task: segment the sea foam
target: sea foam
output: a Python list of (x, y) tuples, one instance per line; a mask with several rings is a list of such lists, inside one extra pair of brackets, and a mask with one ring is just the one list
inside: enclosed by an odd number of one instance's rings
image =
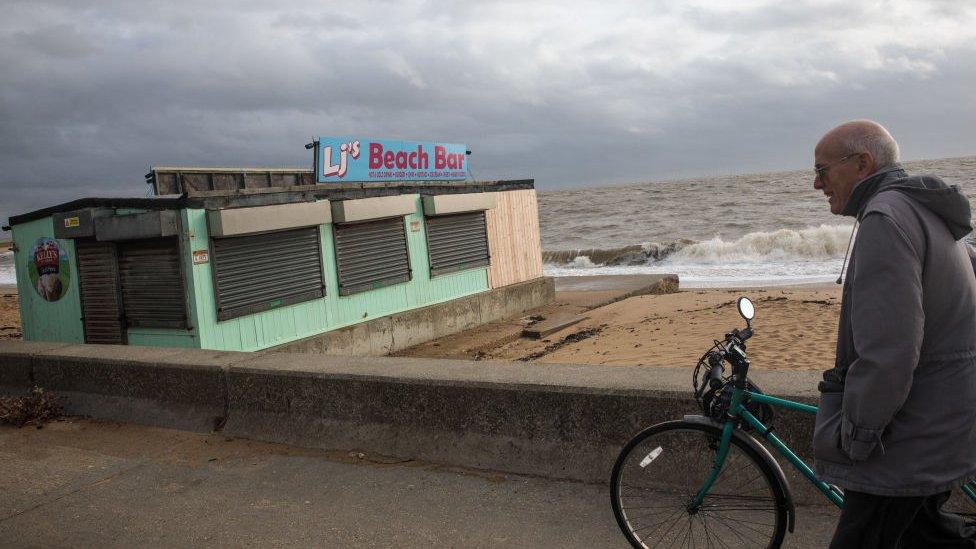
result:
[(13, 261), (13, 252), (8, 251), (6, 252), (0, 252), (0, 285), (16, 285), (16, 280), (15, 271)]
[(650, 242), (617, 248), (551, 251), (543, 251), (543, 259), (546, 264), (579, 267), (602, 266), (635, 266), (670, 262), (708, 264), (751, 263), (772, 261), (779, 262), (792, 260), (826, 259), (842, 256), (849, 239), (851, 227), (842, 225), (821, 225), (798, 230), (790, 229), (751, 232), (737, 239), (727, 241), (718, 237), (700, 242), (681, 240), (665, 243)]
[(783, 229), (767, 232), (762, 231), (749, 233), (737, 239), (729, 241), (716, 238), (686, 246), (674, 253), (671, 258), (676, 261), (706, 264), (753, 262), (782, 262), (791, 260), (824, 259), (842, 257), (848, 243), (852, 227), (841, 225), (820, 225), (799, 230)]

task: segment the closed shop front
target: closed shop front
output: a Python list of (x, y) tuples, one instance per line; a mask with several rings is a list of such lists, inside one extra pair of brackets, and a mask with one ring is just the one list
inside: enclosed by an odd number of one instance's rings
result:
[(488, 267), (491, 261), (486, 222), (486, 211), (493, 209), (496, 205), (496, 199), (493, 193), (469, 193), (451, 195), (425, 196), (423, 200), (430, 271), (432, 277), (468, 269)]
[(115, 243), (101, 242), (86, 239), (76, 241), (76, 248), (85, 343), (112, 344), (126, 344), (121, 295), (118, 277), (118, 266)]
[(213, 264), (216, 293), (218, 320), (224, 320), (277, 307), (318, 298), (325, 296), (321, 254), (321, 246), (318, 226), (252, 235), (216, 238), (212, 242)]
[(490, 261), (484, 210), (457, 214), (426, 217), (426, 234), (431, 276), (435, 276), (467, 269), (488, 266)]
[(403, 217), (392, 218), (356, 223), (336, 224), (334, 230), (339, 289), (340, 295), (347, 295), (409, 281), (411, 276)]
[(104, 242), (88, 239), (76, 240), (83, 323), (86, 343), (126, 344), (126, 327), (185, 329), (189, 327), (177, 237), (165, 237), (114, 242)]
[(217, 210), (208, 211), (208, 228), (211, 238), (212, 265), (217, 313), (217, 320), (221, 321), (323, 297), (325, 293), (320, 232), (320, 225), (331, 222), (331, 211), (329, 201), (319, 201)]
[(405, 282), (411, 280), (411, 273), (404, 217), (416, 211), (416, 195), (400, 195), (333, 202), (332, 209), (336, 265), (340, 295), (344, 296)]
[(135, 327), (186, 329), (188, 325), (183, 278), (181, 272), (177, 237), (162, 238), (128, 241), (118, 243), (118, 261), (123, 307), (127, 327)]

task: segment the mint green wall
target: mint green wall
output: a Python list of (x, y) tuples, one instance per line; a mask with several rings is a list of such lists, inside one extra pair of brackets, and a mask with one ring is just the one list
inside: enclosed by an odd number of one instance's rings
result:
[[(410, 282), (348, 296), (339, 296), (331, 225), (320, 226), (326, 291), (326, 297), (224, 321), (217, 321), (211, 263), (192, 265), (191, 250), (209, 250), (206, 211), (193, 209), (184, 211), (183, 216), (186, 251), (184, 255), (187, 267), (191, 323), (198, 331), (201, 348), (250, 351), (278, 345), (359, 322), (488, 290), (487, 269), (482, 267), (430, 279), (420, 195), (415, 195), (415, 213), (405, 217), (405, 223), (412, 273)], [(419, 221), (418, 232), (410, 231), (411, 221)]]
[(67, 292), (57, 301), (47, 301), (40, 296), (31, 281), (28, 269), (28, 262), (33, 260), (30, 253), (35, 241), (41, 236), (54, 238), (52, 217), (47, 217), (14, 226), (11, 230), (13, 241), (17, 249), (14, 257), (23, 335), (25, 340), (42, 341), (84, 342), (84, 333), (81, 317), (81, 312), (77, 265), (73, 240), (59, 239), (58, 243), (67, 253), (70, 270)]
[[(211, 263), (192, 264), (192, 250), (209, 250), (206, 211), (197, 209), (183, 210), (181, 242), (190, 330), (144, 328), (128, 328), (127, 333), (128, 345), (138, 345), (250, 351), (262, 349), (398, 312), (425, 306), (488, 290), (487, 268), (477, 268), (430, 279), (420, 195), (415, 195), (415, 212), (404, 219), (412, 272), (412, 281), (349, 296), (339, 296), (331, 225), (320, 225), (326, 297), (225, 321), (217, 321)], [(44, 236), (53, 237), (53, 220), (49, 217), (12, 227), (13, 240), (20, 251), (14, 253), (24, 338), (28, 340), (84, 342), (76, 257), (73, 239), (58, 240), (68, 254), (71, 272), (68, 291), (59, 301), (49, 303), (39, 296), (31, 283), (27, 268), (30, 250), (37, 238)], [(418, 222), (417, 232), (409, 230), (413, 221)]]
[[(30, 280), (27, 263), (31, 260), (30, 251), (38, 237), (45, 236), (53, 238), (53, 219), (49, 217), (13, 226), (11, 231), (18, 250), (15, 254), (15, 261), (21, 319), (25, 340), (40, 341), (84, 342), (84, 334), (74, 239), (59, 239), (58, 243), (67, 251), (71, 270), (68, 292), (57, 302), (48, 302), (38, 294)], [(194, 330), (143, 328), (127, 328), (127, 341), (129, 345), (176, 347), (199, 347), (199, 339)], [(192, 303), (188, 299), (187, 310), (191, 314), (190, 325), (194, 326)], [(142, 210), (129, 210), (124, 213), (142, 213)], [(121, 214), (123, 210), (117, 210), (116, 214)]]
[(193, 331), (188, 331), (173, 329), (164, 329), (154, 328), (134, 327), (127, 329), (127, 341), (129, 345), (169, 347), (199, 348), (199, 340)]

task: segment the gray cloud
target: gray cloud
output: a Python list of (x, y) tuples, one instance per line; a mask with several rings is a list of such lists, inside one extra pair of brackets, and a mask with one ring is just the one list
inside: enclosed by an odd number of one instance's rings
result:
[(351, 134), (464, 142), (475, 151), (471, 167), (478, 178), (534, 177), (543, 189), (808, 166), (813, 142), (831, 125), (851, 118), (872, 117), (889, 126), (909, 159), (976, 153), (976, 101), (970, 91), (976, 82), (976, 9), (957, 2), (899, 1), (878, 4), (744, 1), (718, 8), (712, 2), (591, 4), (482, 2), (267, 3), (125, 2), (100, 0), (92, 2), (9, 2), (0, 29), (0, 218), (81, 196), (146, 194), (142, 176), (150, 165), (308, 166), (311, 158), (302, 146), (312, 135)]

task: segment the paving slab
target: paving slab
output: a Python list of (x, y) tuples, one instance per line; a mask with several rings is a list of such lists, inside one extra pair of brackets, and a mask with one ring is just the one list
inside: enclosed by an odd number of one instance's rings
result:
[[(136, 425), (76, 419), (47, 425), (43, 430), (0, 427), (0, 460), (7, 470), (0, 478), (0, 546), (115, 547), (292, 546), (309, 547), (528, 547), (605, 548), (627, 546), (613, 520), (606, 486), (518, 476), (411, 461), (399, 463), (381, 456), (342, 452), (327, 452)], [(798, 508), (797, 531), (787, 539), (786, 548), (826, 547), (837, 511), (821, 507)]]

